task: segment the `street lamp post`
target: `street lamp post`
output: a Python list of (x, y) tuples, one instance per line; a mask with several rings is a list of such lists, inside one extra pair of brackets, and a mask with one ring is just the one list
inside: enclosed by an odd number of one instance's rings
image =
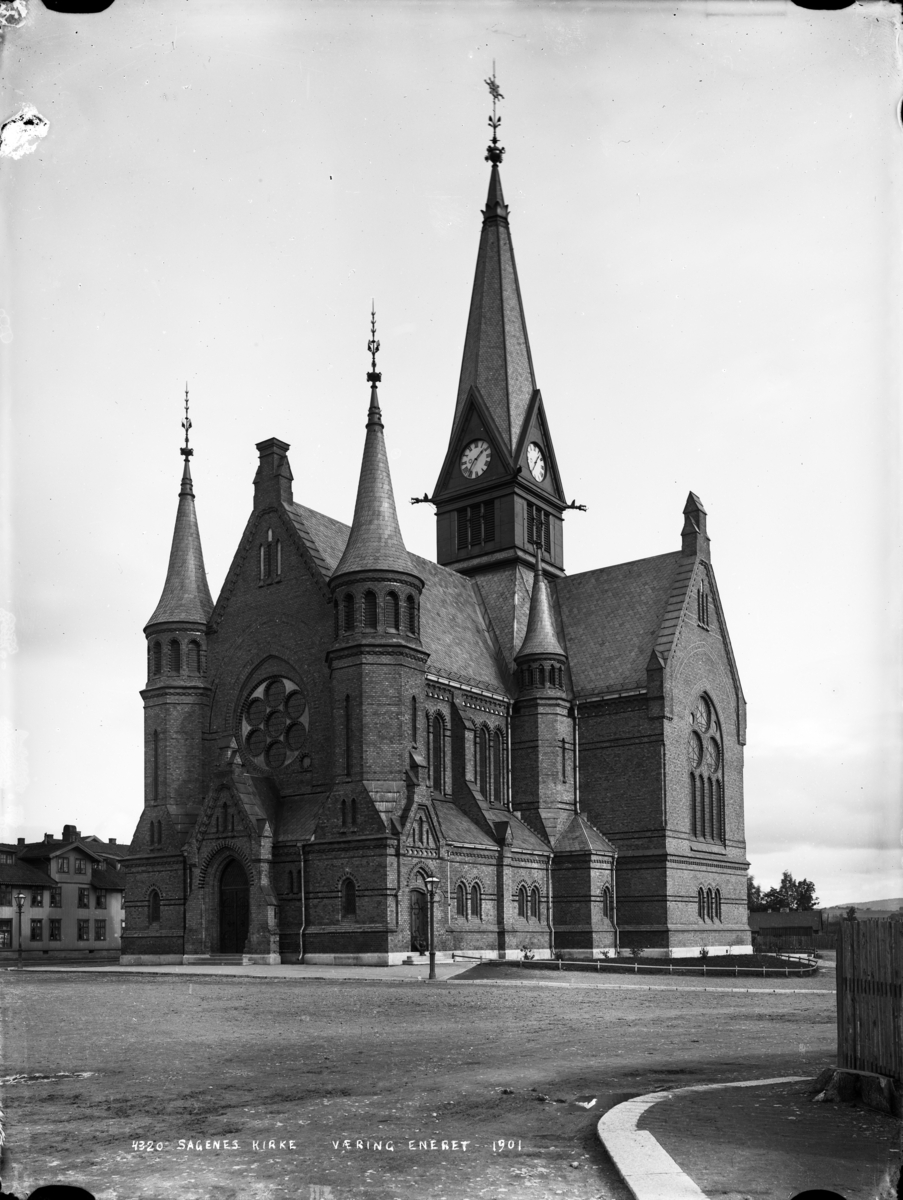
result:
[(434, 910), (435, 890), (440, 881), (437, 876), (429, 876), (425, 881), (429, 896), (429, 971), (428, 980), (436, 980), (435, 961), (435, 943)]
[(25, 900), (25, 895), (20, 892), (14, 896), (18, 917), (18, 942), (17, 967), (21, 970), (23, 966), (22, 951), (22, 916)]

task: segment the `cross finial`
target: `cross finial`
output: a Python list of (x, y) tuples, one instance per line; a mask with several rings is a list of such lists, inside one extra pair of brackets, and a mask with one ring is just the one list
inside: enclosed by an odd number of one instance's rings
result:
[(188, 386), (186, 381), (184, 402), (185, 412), (185, 416), (181, 423), (182, 426), (185, 431), (185, 445), (180, 449), (180, 453), (187, 459), (193, 455), (193, 450), (189, 446), (189, 432), (192, 427), (192, 422), (188, 416), (189, 404)]
[(376, 356), (380, 349), (380, 343), (376, 337), (375, 302), (372, 301), (371, 318), (371, 337), (367, 345), (368, 350), (371, 355), (371, 370), (366, 374), (367, 381), (371, 383), (375, 389), (381, 380), (381, 372), (376, 371)]
[(497, 130), (501, 123), (501, 117), (497, 116), (497, 101), (504, 99), (496, 80), (495, 69), (495, 60), (493, 60), (493, 72), (491, 77), (485, 80), (491, 94), (493, 107), (492, 114), (488, 119), (488, 123), (492, 130), (492, 137), (491, 142), (487, 149), (485, 160), (496, 166), (500, 164), (506, 149), (498, 143)]

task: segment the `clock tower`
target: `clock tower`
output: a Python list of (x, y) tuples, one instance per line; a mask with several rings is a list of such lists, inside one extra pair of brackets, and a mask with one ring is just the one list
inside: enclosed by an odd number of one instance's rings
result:
[(437, 562), (466, 574), (483, 574), (519, 564), (530, 571), (538, 548), (548, 576), (563, 575), (563, 511), (566, 505), (542, 398), (536, 385), (510, 231), (509, 211), (503, 197), (500, 169), (504, 148), (498, 144), (496, 102), (501, 96), (493, 80), (489, 84), (493, 96), (492, 139), (485, 156), (491, 167), (455, 410), (448, 450), (432, 498), (437, 510)]

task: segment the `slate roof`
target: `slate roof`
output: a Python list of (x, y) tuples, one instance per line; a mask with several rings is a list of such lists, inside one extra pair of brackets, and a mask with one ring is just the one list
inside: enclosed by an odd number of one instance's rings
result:
[(520, 648), (516, 656), (517, 660), (531, 656), (564, 655), (563, 650), (554, 627), (547, 584), (543, 571), (540, 554), (537, 550), (532, 592), (526, 632)]
[(513, 452), (520, 435), (526, 411), (536, 387), (508, 219), (508, 209), (503, 197), (499, 169), (493, 163), (479, 246), (454, 419), (458, 420), (472, 384), (479, 388), (486, 405)]
[(20, 860), (13, 864), (0, 864), (0, 884), (7, 885), (18, 885), (32, 887), (49, 887), (52, 883), (50, 875), (29, 863)]
[(486, 845), (495, 847), (497, 843), (471, 820), (466, 815), (453, 801), (433, 799), (433, 806), (444, 837), (452, 843), (468, 845)]
[(562, 853), (587, 851), (609, 855), (615, 855), (615, 846), (597, 830), (590, 823), (583, 814), (575, 814), (574, 818), (556, 841), (554, 848), (556, 853)]
[(125, 872), (120, 870), (104, 869), (92, 869), (91, 882), (93, 886), (110, 890), (125, 891)]
[(680, 551), (660, 555), (555, 580), (554, 585), (563, 626), (572, 681), (577, 696), (646, 687), (646, 664), (656, 643), (682, 557)]
[(281, 809), (278, 836), (280, 842), (291, 841), (305, 842), (312, 837), (326, 801), (326, 796), (319, 795), (284, 801)]
[(161, 622), (173, 622), (205, 625), (214, 607), (207, 580), (195, 508), (195, 503), (188, 458), (186, 456), (179, 497), (179, 501), (166, 579), (160, 599), (145, 628)]
[(337, 575), (359, 571), (393, 571), (415, 574), (411, 559), (405, 547), (399, 526), (377, 393), (375, 384), (372, 389), (366, 436), (352, 526), (341, 558), (333, 573)]

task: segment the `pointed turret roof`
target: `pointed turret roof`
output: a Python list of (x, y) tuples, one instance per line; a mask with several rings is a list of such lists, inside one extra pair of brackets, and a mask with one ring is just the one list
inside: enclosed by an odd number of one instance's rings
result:
[(372, 368), (367, 377), (371, 384), (370, 406), (368, 411), (367, 430), (352, 526), (346, 546), (333, 574), (333, 578), (352, 572), (373, 571), (403, 572), (419, 578), (404, 544), (399, 525), (384, 437), (384, 430), (378, 398), (377, 387), (382, 375), (375, 370), (375, 354), (379, 347), (373, 327), (373, 336), (369, 345), (373, 356)]
[(195, 500), (189, 462), (192, 451), (188, 450), (186, 430), (186, 446), (182, 449), (184, 463), (178, 507), (166, 580), (161, 597), (146, 627), (165, 622), (205, 625), (214, 607), (207, 580), (195, 507)]
[(543, 571), (540, 551), (537, 546), (532, 593), (526, 633), (522, 644), (514, 660), (518, 661), (529, 656), (566, 656), (557, 635), (552, 617), (548, 587)]
[(471, 385), (478, 388), (497, 425), (507, 440), (511, 452), (515, 449), (527, 409), (536, 386), (509, 225), (509, 212), (504, 200), (498, 162), (492, 161), (469, 315), (455, 413), (456, 421), (464, 407)]

